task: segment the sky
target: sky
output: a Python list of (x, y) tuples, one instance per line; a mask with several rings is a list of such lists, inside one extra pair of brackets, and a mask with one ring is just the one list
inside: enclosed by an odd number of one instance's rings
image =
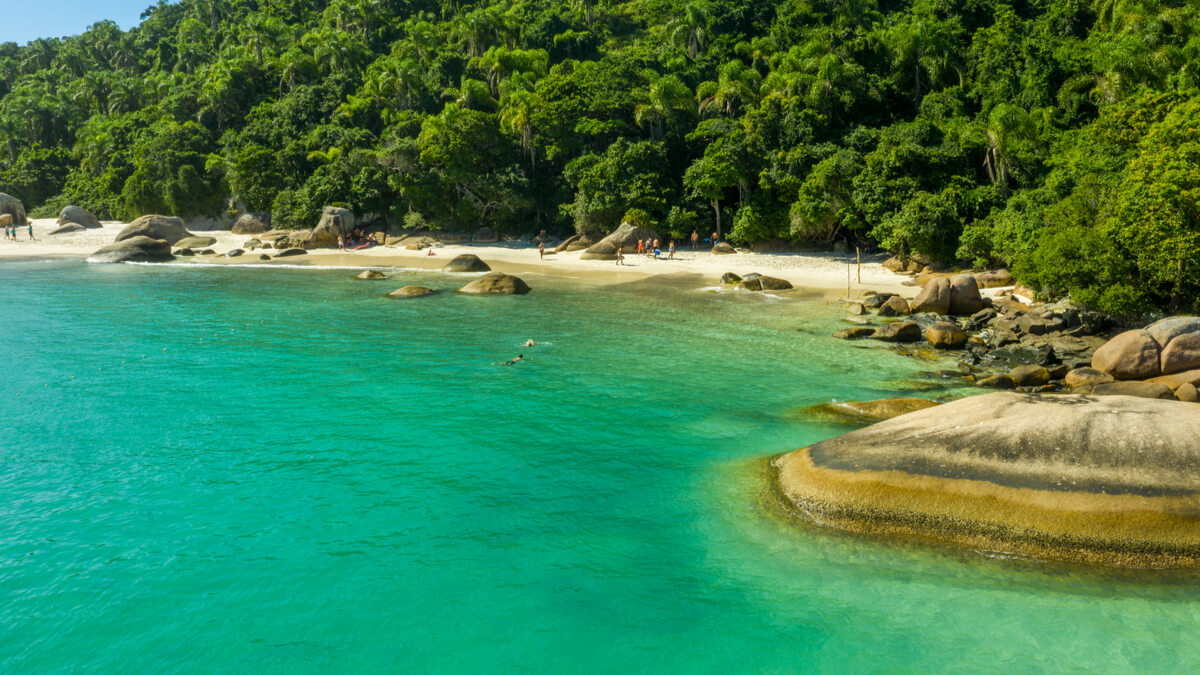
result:
[(79, 34), (98, 21), (110, 19), (126, 30), (140, 23), (140, 15), (149, 7), (157, 4), (157, 0), (0, 0), (0, 7), (8, 11), (0, 12), (4, 18), (0, 23), (0, 42), (16, 42), (21, 45), (38, 38), (60, 37)]

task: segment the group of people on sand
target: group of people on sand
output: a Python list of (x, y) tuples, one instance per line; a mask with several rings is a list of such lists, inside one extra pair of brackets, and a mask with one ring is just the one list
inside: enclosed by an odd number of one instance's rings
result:
[[(19, 225), (4, 225), (4, 240), (18, 241)], [(32, 241), (35, 240), (32, 222), (30, 222), (27, 227), (28, 233), (28, 239)]]
[[(653, 255), (653, 259), (663, 259), (662, 252), (659, 239), (646, 238), (648, 239), (637, 241), (637, 255)], [(671, 239), (668, 244), (667, 256), (664, 259), (673, 260), (675, 255), (676, 245), (674, 239)], [(623, 265), (624, 255), (622, 246), (618, 246), (616, 252), (616, 265)]]
[(374, 234), (364, 234), (360, 229), (356, 229), (348, 236), (339, 235), (338, 240), (339, 251), (344, 251), (348, 248), (352, 250), (358, 250), (380, 245), (380, 243)]

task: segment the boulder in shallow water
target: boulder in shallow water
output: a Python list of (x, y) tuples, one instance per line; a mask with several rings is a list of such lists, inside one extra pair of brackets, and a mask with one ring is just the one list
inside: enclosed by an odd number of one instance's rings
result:
[(722, 275), (721, 280), (721, 284), (736, 284), (742, 281), (742, 277), (734, 273), (730, 272), (727, 272)]
[(981, 378), (976, 381), (977, 386), (985, 388), (996, 389), (1014, 389), (1016, 385), (1013, 379), (1007, 374), (996, 374)]
[(444, 265), (443, 270), (449, 272), (464, 273), (487, 272), (491, 271), (490, 266), (474, 254), (463, 254), (455, 257), (449, 261)]
[(531, 289), (523, 280), (518, 277), (497, 272), (491, 272), (476, 279), (460, 289), (460, 293), (479, 295), (520, 295), (529, 293)]
[(875, 328), (864, 326), (859, 327), (854, 327), (840, 330), (833, 333), (832, 337), (840, 339), (851, 340), (871, 338), (875, 332)]
[(914, 342), (920, 340), (922, 336), (922, 332), (920, 326), (916, 322), (910, 321), (895, 321), (884, 325), (873, 332), (872, 338), (883, 341), (892, 342)]
[(360, 280), (386, 280), (388, 277), (384, 274), (376, 270), (363, 270), (353, 278)]
[(878, 315), (885, 317), (892, 317), (908, 315), (910, 311), (909, 303), (903, 298), (899, 296), (891, 296), (878, 308)]
[(938, 349), (961, 349), (967, 341), (967, 334), (957, 324), (944, 321), (938, 321), (929, 326), (925, 332), (926, 337), (932, 346)]
[(145, 215), (136, 219), (120, 231), (115, 238), (115, 243), (139, 236), (154, 239), (164, 240), (173, 246), (183, 239), (193, 236), (185, 227), (182, 219), (174, 216), (152, 215)]
[(967, 274), (959, 274), (951, 277), (949, 281), (950, 285), (950, 302), (948, 310), (949, 314), (959, 316), (968, 316), (980, 311), (983, 307), (982, 298), (975, 276)]
[(1200, 405), (1129, 397), (992, 393), (908, 414), (772, 459), (776, 492), (796, 516), (863, 533), (932, 538), (978, 550), (1128, 567), (1200, 566), (1200, 473), (1189, 469), (1200, 464)]
[(60, 212), (57, 222), (59, 226), (76, 225), (89, 229), (97, 229), (102, 227), (102, 225), (96, 216), (81, 207), (70, 205), (63, 208)]
[(87, 258), (87, 262), (92, 263), (151, 262), (165, 262), (175, 259), (171, 253), (171, 247), (168, 241), (138, 236), (119, 241), (101, 248)]
[(436, 292), (436, 290), (420, 286), (409, 285), (401, 288), (387, 294), (387, 297), (401, 299), (420, 297), (432, 294)]
[(745, 279), (737, 284), (737, 288), (750, 291), (771, 291), (788, 290), (793, 288), (792, 284), (785, 280), (767, 276), (757, 276), (753, 278)]

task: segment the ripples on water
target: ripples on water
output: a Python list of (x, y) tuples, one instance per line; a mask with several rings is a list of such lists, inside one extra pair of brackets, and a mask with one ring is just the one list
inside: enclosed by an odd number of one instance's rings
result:
[[(787, 418), (788, 409), (825, 400), (884, 397), (928, 364), (824, 337), (838, 325), (823, 301), (778, 300), (643, 283), (598, 290), (567, 280), (536, 278), (532, 295), (516, 298), (470, 298), (449, 293), (398, 302), (381, 294), (410, 282), (451, 290), (462, 279), (409, 270), (386, 282), (354, 281), (348, 272), (80, 265), (60, 262), (0, 264), (0, 634), (0, 671), (327, 670), (485, 671), (505, 670), (666, 671), (1194, 670), (1199, 653), (1196, 580), (1186, 575), (1095, 571), (848, 536), (786, 522), (763, 496), (763, 458), (840, 432)], [(521, 352), (531, 359), (512, 368), (495, 365)], [(520, 346), (528, 337), (548, 344), (531, 350)]]

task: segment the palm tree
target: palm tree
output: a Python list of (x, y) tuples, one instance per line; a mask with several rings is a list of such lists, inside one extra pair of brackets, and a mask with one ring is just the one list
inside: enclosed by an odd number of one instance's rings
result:
[(1027, 112), (1016, 105), (1004, 103), (995, 107), (989, 115), (985, 132), (987, 140), (987, 148), (985, 152), (984, 165), (993, 184), (997, 185), (1002, 193), (1007, 193), (1009, 183), (1014, 145), (1033, 137), (1034, 125)]
[(694, 0), (683, 7), (682, 13), (667, 23), (666, 28), (670, 40), (677, 45), (685, 46), (689, 59), (695, 60), (700, 52), (707, 44), (711, 36), (710, 6), (701, 0)]
[(542, 99), (535, 92), (524, 90), (518, 90), (510, 93), (504, 100), (500, 118), (501, 128), (520, 137), (523, 151), (528, 154), (531, 164), (531, 171), (536, 169), (536, 157), (533, 142), (534, 129), (532, 122), (534, 115), (543, 105)]
[(637, 106), (635, 110), (635, 121), (639, 127), (648, 128), (652, 140), (665, 140), (665, 122), (682, 112), (691, 112), (695, 110), (691, 91), (675, 74), (667, 74), (653, 79), (648, 91), (648, 102)]
[(754, 70), (737, 59), (726, 64), (720, 69), (717, 80), (702, 83), (697, 90), (696, 97), (699, 102), (699, 111), (703, 113), (713, 109), (723, 112), (726, 116), (733, 117), (739, 106), (756, 101), (758, 88), (762, 77)]

